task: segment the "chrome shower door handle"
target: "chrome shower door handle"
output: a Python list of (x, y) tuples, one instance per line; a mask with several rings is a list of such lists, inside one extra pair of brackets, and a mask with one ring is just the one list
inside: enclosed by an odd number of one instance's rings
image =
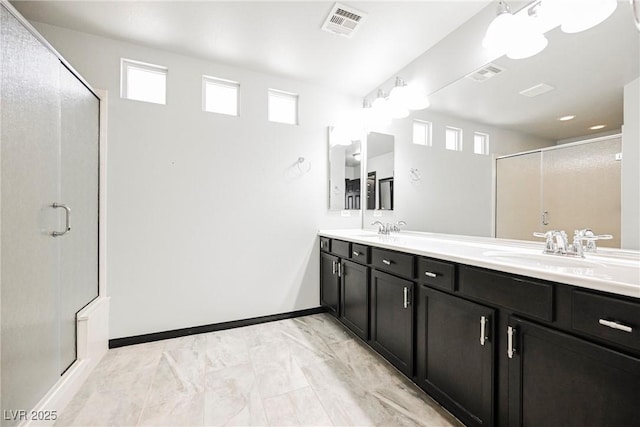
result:
[(54, 209), (61, 208), (65, 210), (65, 227), (64, 231), (54, 231), (50, 234), (54, 237), (62, 236), (64, 235), (71, 230), (70, 223), (70, 208), (64, 204), (54, 203), (50, 206), (54, 208)]

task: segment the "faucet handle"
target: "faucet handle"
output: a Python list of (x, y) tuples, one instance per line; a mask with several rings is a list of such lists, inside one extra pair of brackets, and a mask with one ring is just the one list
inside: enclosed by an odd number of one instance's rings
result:
[(556, 253), (556, 247), (554, 247), (554, 236), (558, 235), (558, 231), (554, 230), (549, 230), (545, 232), (533, 232), (533, 237), (540, 237), (546, 239), (545, 244), (545, 248), (543, 253)]
[(393, 231), (396, 232), (400, 232), (402, 226), (406, 225), (406, 222), (401, 220), (399, 221), (397, 221), (393, 226)]
[(613, 238), (613, 236), (609, 234), (595, 235), (591, 229), (585, 228), (587, 229), (575, 230), (574, 233), (574, 240), (584, 240), (587, 242), (585, 250), (588, 252), (596, 252), (597, 249), (596, 244), (596, 240), (609, 240)]

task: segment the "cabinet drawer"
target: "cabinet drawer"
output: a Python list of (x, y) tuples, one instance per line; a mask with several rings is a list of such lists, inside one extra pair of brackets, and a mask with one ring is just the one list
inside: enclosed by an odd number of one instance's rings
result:
[(370, 259), (370, 248), (364, 245), (352, 243), (351, 254), (351, 259), (359, 263), (364, 264), (368, 264)]
[(414, 267), (415, 257), (411, 255), (377, 248), (372, 248), (371, 257), (372, 258), (371, 263), (374, 268), (408, 278), (414, 278)]
[(343, 258), (348, 258), (351, 254), (351, 243), (344, 241), (332, 239), (331, 242), (331, 252)]
[(538, 282), (524, 278), (486, 271), (466, 266), (460, 266), (459, 272), (458, 289), (460, 293), (493, 304), (499, 305), (513, 311), (548, 321), (553, 321), (553, 285), (549, 283)]
[(451, 291), (454, 291), (455, 275), (455, 265), (450, 263), (426, 258), (418, 258), (418, 268), (417, 277), (420, 282), (434, 287)]
[(330, 252), (331, 248), (330, 247), (330, 239), (326, 237), (320, 237), (320, 250), (328, 252)]
[(577, 331), (612, 342), (640, 351), (640, 303), (633, 302), (586, 292), (576, 290), (572, 291), (572, 328)]

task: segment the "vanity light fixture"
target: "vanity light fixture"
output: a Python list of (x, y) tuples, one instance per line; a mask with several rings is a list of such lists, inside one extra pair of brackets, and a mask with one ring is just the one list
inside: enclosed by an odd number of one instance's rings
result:
[(602, 129), (606, 127), (606, 125), (595, 125), (588, 128), (591, 130), (598, 130)]
[(498, 55), (506, 54), (510, 59), (521, 59), (533, 56), (543, 50), (547, 46), (548, 41), (544, 36), (538, 25), (538, 21), (527, 13), (512, 14), (509, 5), (504, 1), (498, 1), (497, 10), (497, 15), (488, 27), (487, 31), (482, 43), (483, 47)]
[(482, 43), (483, 47), (498, 56), (505, 54), (512, 59), (520, 59), (530, 57), (542, 51), (548, 44), (545, 33), (558, 26), (566, 33), (573, 33), (583, 31), (593, 27), (604, 21), (613, 13), (617, 6), (617, 0), (535, 0), (517, 12), (513, 14), (505, 1), (499, 0), (497, 4), (497, 16), (489, 25)]
[(573, 115), (567, 115), (559, 118), (556, 120), (563, 121), (568, 121), (573, 119), (577, 116)]

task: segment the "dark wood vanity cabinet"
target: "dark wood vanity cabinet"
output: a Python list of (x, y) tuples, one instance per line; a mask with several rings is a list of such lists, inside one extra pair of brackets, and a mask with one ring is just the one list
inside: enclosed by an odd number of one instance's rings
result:
[(577, 427), (592, 426), (623, 427), (637, 425), (640, 421), (640, 359), (540, 325), (513, 316), (508, 322), (513, 331), (513, 351), (508, 359), (508, 401), (509, 426), (537, 427), (542, 425), (573, 426)]
[(416, 362), (416, 378), (419, 386), (451, 410), (467, 426), (493, 426), (493, 411), (495, 351), (495, 310), (485, 306), (420, 285), (417, 291)]
[(411, 378), (413, 374), (413, 335), (414, 313), (412, 301), (414, 282), (373, 269), (371, 273), (371, 336), (370, 345), (404, 374)]
[(341, 279), (342, 279), (341, 290), (341, 305), (340, 320), (356, 334), (365, 341), (369, 339), (369, 269), (366, 265), (362, 265), (348, 260), (342, 260)]
[(339, 312), (340, 300), (340, 278), (338, 274), (338, 268), (340, 261), (339, 257), (321, 251), (320, 258), (320, 303), (331, 313), (337, 316)]
[(320, 304), (336, 317), (346, 326), (365, 341), (369, 339), (370, 311), (370, 270), (368, 266), (370, 249), (369, 247), (338, 240), (326, 240), (320, 239), (321, 258)]
[(322, 237), (321, 244), (321, 303), (351, 330), (468, 426), (637, 426), (640, 419), (640, 300), (543, 280)]

